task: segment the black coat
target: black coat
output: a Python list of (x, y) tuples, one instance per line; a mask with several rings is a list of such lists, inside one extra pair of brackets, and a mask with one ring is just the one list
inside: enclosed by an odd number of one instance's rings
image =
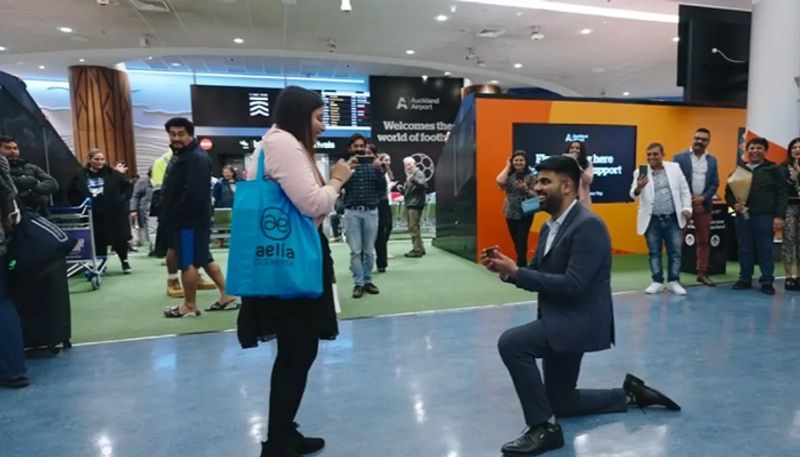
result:
[(162, 194), (161, 212), (159, 216), (159, 225), (163, 224), (168, 231), (188, 228), (209, 229), (211, 222), (211, 193), (210, 189), (212, 164), (207, 154), (200, 147), (198, 142), (195, 140), (185, 148), (173, 150), (173, 156), (168, 166), (161, 190)]
[(68, 198), (71, 204), (76, 206), (81, 204), (85, 199), (92, 197), (88, 184), (89, 177), (95, 175), (102, 177), (104, 181), (102, 198), (93, 199), (93, 216), (95, 220), (95, 242), (99, 245), (117, 244), (122, 242), (126, 242), (132, 238), (129, 217), (129, 203), (132, 193), (132, 185), (126, 176), (108, 166), (104, 166), (98, 173), (94, 174), (86, 167), (79, 170), (71, 181), (68, 191)]

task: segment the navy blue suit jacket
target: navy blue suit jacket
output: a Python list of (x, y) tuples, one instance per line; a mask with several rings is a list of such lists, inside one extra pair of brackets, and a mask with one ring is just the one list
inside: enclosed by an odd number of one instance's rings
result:
[(614, 342), (614, 330), (613, 307), (610, 282), (611, 266), (611, 242), (606, 226), (598, 216), (577, 203), (570, 211), (559, 229), (548, 253), (544, 253), (549, 231), (546, 223), (541, 231), (535, 255), (529, 266), (520, 270), (512, 281), (518, 288), (538, 292), (538, 307), (539, 319), (543, 322), (550, 346), (557, 351), (572, 352), (591, 352), (609, 348)]
[[(704, 201), (704, 206), (709, 212), (712, 208), (712, 200), (718, 189), (719, 181), (717, 159), (709, 154), (706, 156), (707, 164), (707, 171), (705, 184), (703, 193)], [(694, 153), (691, 150), (674, 155), (673, 161), (679, 165), (690, 188), (692, 188), (692, 163), (691, 154)]]

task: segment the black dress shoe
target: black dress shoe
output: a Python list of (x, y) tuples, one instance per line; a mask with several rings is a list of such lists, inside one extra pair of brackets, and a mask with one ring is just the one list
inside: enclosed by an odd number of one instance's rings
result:
[(266, 442), (262, 442), (262, 449), (260, 457), (302, 457), (302, 454), (295, 450), (293, 446), (289, 444), (279, 445), (273, 442), (268, 441)]
[(785, 290), (798, 290), (798, 282), (796, 279), (792, 278), (787, 278), (785, 281)]
[(761, 286), (761, 292), (767, 295), (773, 295), (775, 294), (775, 290), (773, 285), (768, 283), (766, 284), (762, 284)]
[(750, 283), (739, 280), (732, 287), (733, 290), (740, 290), (749, 289), (752, 287)]
[(546, 422), (537, 426), (528, 428), (523, 435), (518, 438), (503, 445), (501, 450), (504, 455), (513, 456), (532, 456), (541, 454), (547, 451), (561, 448), (565, 445), (561, 428), (558, 424), (553, 424)]
[(376, 285), (372, 283), (366, 283), (363, 288), (366, 293), (373, 294), (379, 294), (380, 292)]
[(325, 446), (325, 442), (323, 438), (313, 437), (307, 437), (301, 434), (298, 430), (299, 424), (293, 422), (292, 441), (292, 448), (299, 453), (304, 455), (314, 453), (319, 451)]
[(656, 390), (645, 385), (644, 381), (631, 374), (627, 374), (622, 387), (632, 400), (633, 405), (641, 407), (645, 407), (657, 405), (662, 406), (673, 411), (680, 411), (681, 407), (667, 396)]
[(361, 298), (364, 294), (364, 287), (362, 286), (355, 286), (353, 290), (352, 298), (358, 299)]
[(0, 381), (0, 386), (3, 387), (15, 389), (22, 388), (26, 387), (30, 385), (30, 380), (25, 376), (21, 376), (11, 379)]

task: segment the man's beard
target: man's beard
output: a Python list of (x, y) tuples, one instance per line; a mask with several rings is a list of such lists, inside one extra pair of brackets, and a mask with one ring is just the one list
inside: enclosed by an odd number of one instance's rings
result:
[(540, 205), (541, 210), (545, 211), (549, 213), (556, 211), (560, 208), (563, 201), (563, 194), (560, 192), (554, 192), (549, 195), (545, 195), (543, 200)]

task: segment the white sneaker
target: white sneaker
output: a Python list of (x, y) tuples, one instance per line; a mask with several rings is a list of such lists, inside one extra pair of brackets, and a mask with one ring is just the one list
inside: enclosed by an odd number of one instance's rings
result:
[(686, 295), (687, 291), (681, 286), (679, 282), (675, 281), (670, 281), (672, 282), (668, 282), (667, 287), (671, 292), (677, 295)]
[(645, 293), (650, 294), (654, 294), (659, 293), (663, 290), (664, 286), (663, 283), (653, 282), (645, 289)]

